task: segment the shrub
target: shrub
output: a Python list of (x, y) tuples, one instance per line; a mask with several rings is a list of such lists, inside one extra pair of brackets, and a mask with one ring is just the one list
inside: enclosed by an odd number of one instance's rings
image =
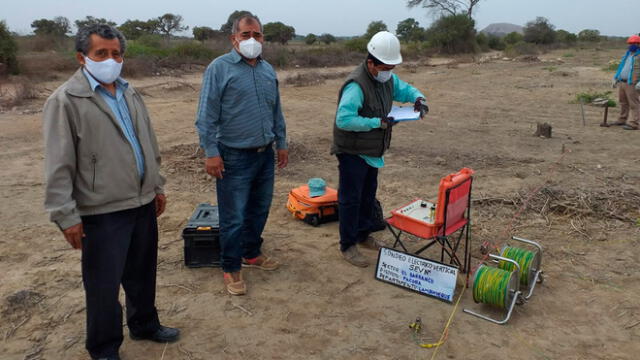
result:
[(515, 57), (523, 55), (538, 55), (539, 51), (538, 47), (534, 44), (522, 41), (515, 44), (511, 44), (506, 46), (505, 51), (505, 55), (511, 57)]
[(475, 52), (477, 48), (475, 33), (475, 21), (471, 18), (465, 15), (452, 15), (442, 17), (432, 24), (427, 31), (426, 36), (431, 45), (443, 52), (451, 54), (458, 53), (466, 53)]
[(489, 35), (488, 38), (488, 46), (490, 49), (502, 51), (506, 48), (506, 45), (503, 40), (499, 37), (495, 35)]
[(511, 32), (504, 37), (503, 40), (506, 45), (513, 44), (515, 44), (519, 42), (524, 41), (524, 39), (523, 35), (517, 32)]
[(560, 30), (556, 31), (556, 40), (559, 42), (566, 44), (573, 44), (577, 42), (578, 37), (574, 34), (564, 30)]
[(343, 43), (344, 47), (348, 50), (357, 52), (366, 53), (367, 49), (368, 39), (364, 37), (357, 37), (347, 40)]
[(315, 43), (317, 40), (317, 36), (314, 34), (311, 33), (307, 35), (304, 40), (307, 45), (311, 45)]
[(600, 34), (599, 30), (590, 29), (586, 29), (581, 31), (578, 33), (578, 40), (588, 42), (595, 42), (599, 41), (601, 37)]
[(32, 100), (37, 98), (37, 92), (32, 82), (26, 79), (20, 77), (17, 78), (11, 83), (4, 86), (0, 85), (0, 108), (5, 108), (9, 109), (23, 104), (27, 100)]
[(576, 94), (575, 101), (577, 103), (581, 103), (588, 104), (594, 102), (594, 100), (605, 100), (609, 107), (616, 107), (617, 103), (611, 99), (612, 92), (608, 91), (599, 93), (594, 91), (589, 92), (585, 92)]
[(527, 42), (539, 44), (550, 44), (555, 42), (556, 38), (556, 34), (553, 25), (549, 21), (549, 20), (543, 17), (537, 17), (536, 20), (527, 23), (524, 29), (524, 41)]
[(173, 48), (170, 49), (170, 54), (176, 56), (187, 59), (205, 61), (208, 63), (216, 57), (220, 55), (220, 52), (218, 52), (206, 47), (201, 43), (197, 41), (190, 41), (179, 44)]
[[(14, 38), (9, 31), (9, 30), (4, 21), (0, 21), (0, 63), (7, 67), (5, 71), (8, 73), (15, 74), (19, 72), (17, 59), (16, 58), (16, 54), (18, 49), (17, 44)], [(0, 78), (3, 74), (3, 72), (0, 68)]]
[(481, 51), (485, 52), (490, 50), (489, 45), (489, 41), (488, 37), (485, 33), (481, 32), (476, 37), (476, 41)]

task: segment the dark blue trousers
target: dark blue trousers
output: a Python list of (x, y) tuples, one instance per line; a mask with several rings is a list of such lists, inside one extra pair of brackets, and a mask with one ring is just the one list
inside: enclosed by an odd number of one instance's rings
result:
[(261, 255), (262, 233), (266, 224), (273, 196), (275, 159), (273, 147), (269, 146), (265, 151), (260, 152), (230, 148), (219, 143), (218, 147), (224, 163), (223, 179), (216, 179), (216, 191), (219, 208), (220, 230), (220, 238), (222, 266), (224, 272), (235, 272), (240, 270), (242, 258), (254, 258)]
[(142, 336), (155, 332), (160, 326), (155, 303), (157, 252), (158, 235), (154, 201), (146, 205), (136, 208), (105, 214), (81, 217), (86, 236), (83, 240), (82, 257), (82, 272), (86, 298), (87, 328), (86, 347), (92, 357), (96, 358), (116, 355), (123, 340), (122, 319), (122, 308), (118, 298), (121, 284), (126, 294), (127, 324), (131, 333)]
[(374, 202), (376, 197), (378, 169), (368, 165), (364, 159), (357, 155), (343, 154), (338, 154), (337, 156), (339, 163), (339, 188), (338, 192), (339, 210), (340, 247), (342, 252), (346, 250), (357, 243), (364, 241), (371, 232), (373, 224)]

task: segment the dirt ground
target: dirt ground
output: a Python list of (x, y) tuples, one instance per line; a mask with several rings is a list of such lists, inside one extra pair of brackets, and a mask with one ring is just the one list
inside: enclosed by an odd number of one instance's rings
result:
[[(454, 317), (446, 343), (438, 349), (437, 359), (635, 359), (640, 351), (640, 284), (638, 208), (640, 204), (640, 132), (599, 127), (604, 109), (585, 105), (584, 125), (579, 104), (571, 103), (577, 93), (592, 90), (607, 91), (612, 73), (601, 70), (609, 60), (618, 58), (622, 51), (564, 50), (541, 56), (542, 61), (507, 61), (499, 57), (464, 63), (433, 59), (397, 68), (397, 73), (426, 93), (432, 111), (425, 120), (397, 125), (386, 165), (380, 172), (378, 194), (386, 213), (416, 197), (435, 199), (439, 178), (466, 166), (476, 170), (473, 192), (472, 265), (481, 261), (480, 246), (485, 241), (501, 246), (511, 234), (539, 241), (544, 246), (543, 265), (546, 279), (526, 305), (517, 307), (508, 325), (499, 326), (465, 314), (463, 307), (500, 314), (473, 302), (471, 290), (465, 292)], [(374, 280), (375, 251), (365, 252), (373, 265), (363, 269), (346, 264), (339, 255), (337, 222), (315, 228), (293, 219), (284, 207), (288, 191), (312, 177), (324, 177), (330, 186), (337, 186), (337, 160), (329, 154), (332, 124), (341, 78), (296, 88), (283, 80), (297, 72), (337, 73), (347, 68), (280, 71), (282, 98), (291, 151), (289, 168), (277, 172), (275, 195), (265, 234), (264, 250), (284, 263), (277, 272), (244, 271), (250, 292), (244, 297), (231, 297), (223, 291), (221, 270), (216, 268), (187, 269), (183, 264), (182, 229), (198, 202), (216, 202), (214, 184), (202, 170), (194, 124), (201, 73), (169, 78), (132, 79), (132, 84), (144, 92), (164, 157), (163, 171), (167, 176), (168, 209), (160, 219), (157, 303), (162, 323), (182, 329), (182, 340), (170, 345), (131, 341), (126, 337), (121, 351), (122, 359), (430, 359), (436, 350), (418, 348), (407, 325), (418, 316), (425, 322), (424, 340), (437, 340), (454, 306)], [(84, 298), (80, 270), (80, 253), (71, 249), (43, 210), (43, 151), (40, 110), (46, 97), (69, 74), (62, 74), (59, 81), (37, 85), (41, 96), (29, 104), (0, 114), (0, 223), (3, 229), (0, 241), (0, 359), (87, 359), (84, 347)], [(533, 136), (537, 121), (553, 125), (551, 140)], [(387, 231), (376, 233), (378, 239), (390, 245), (391, 235)], [(619, 109), (611, 109), (610, 120), (615, 120)]]

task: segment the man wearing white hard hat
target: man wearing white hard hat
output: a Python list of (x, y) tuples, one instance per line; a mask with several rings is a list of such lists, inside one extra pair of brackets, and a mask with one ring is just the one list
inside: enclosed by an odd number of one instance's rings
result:
[[(611, 125), (621, 126), (626, 130), (638, 130), (640, 123), (640, 36), (634, 35), (626, 40), (629, 45), (628, 50), (622, 58), (619, 66), (613, 80), (614, 88), (617, 84), (619, 88), (619, 98), (621, 110), (619, 120)], [(631, 119), (627, 118), (631, 112)]]
[(376, 194), (378, 169), (384, 166), (384, 153), (389, 147), (394, 119), (388, 116), (393, 102), (414, 103), (414, 110), (419, 111), (421, 117), (428, 112), (424, 95), (418, 90), (400, 79), (393, 72), (394, 67), (402, 63), (399, 40), (391, 32), (383, 31), (373, 35), (367, 46), (369, 56), (347, 78), (340, 91), (337, 111), (333, 129), (333, 143), (331, 152), (337, 156), (339, 163), (339, 189), (338, 193), (340, 221), (340, 249), (345, 260), (355, 266), (366, 267), (368, 263), (365, 257), (358, 251), (358, 246), (377, 250), (378, 246), (370, 235), (373, 223), (373, 211)]

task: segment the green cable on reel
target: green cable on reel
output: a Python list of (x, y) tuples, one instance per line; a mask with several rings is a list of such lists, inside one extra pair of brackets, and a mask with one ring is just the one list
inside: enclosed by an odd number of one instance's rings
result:
[(509, 301), (509, 294), (512, 272), (508, 270), (481, 265), (477, 270), (473, 287), (473, 297), (475, 302), (491, 305), (504, 309)]
[[(527, 288), (533, 280), (536, 271), (539, 269), (540, 263), (539, 253), (515, 247), (505, 246), (501, 252), (501, 256), (516, 261), (520, 266), (520, 283)], [(512, 271), (515, 269), (515, 265), (506, 261), (500, 261), (498, 265), (499, 268), (508, 271)]]

